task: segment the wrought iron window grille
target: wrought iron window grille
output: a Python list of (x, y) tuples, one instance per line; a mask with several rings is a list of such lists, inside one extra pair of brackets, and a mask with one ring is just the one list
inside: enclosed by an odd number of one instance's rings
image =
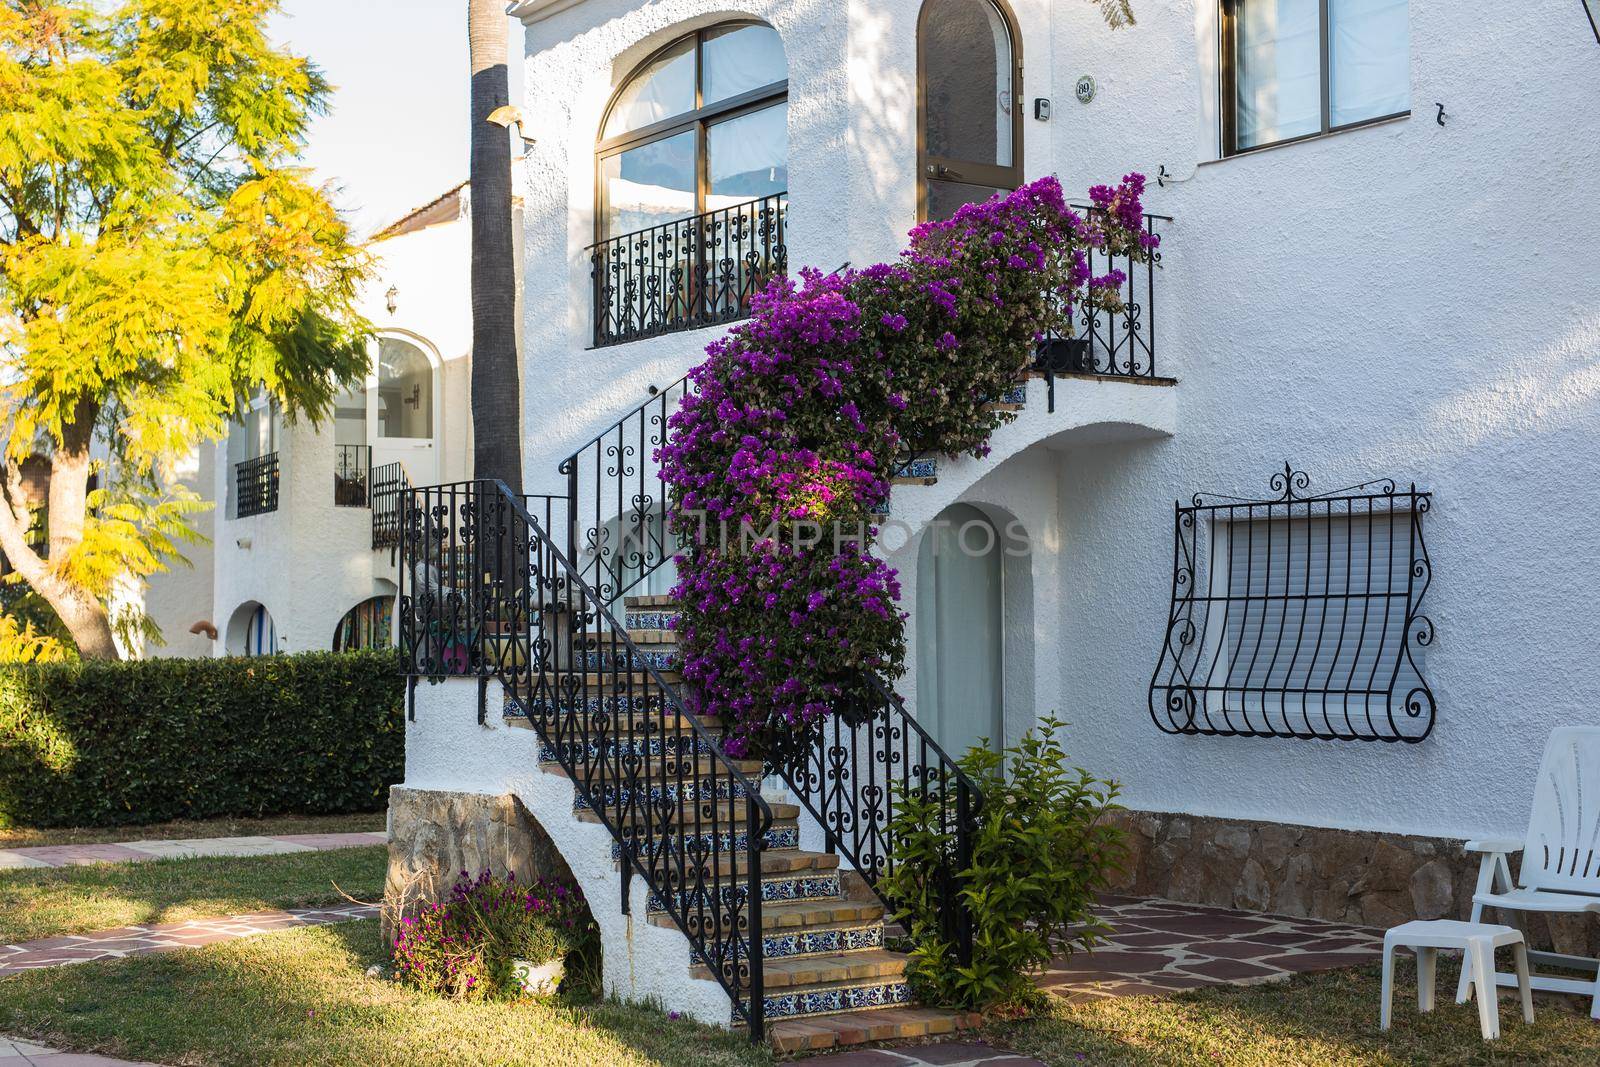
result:
[(1176, 504), (1171, 608), (1159, 660), (1149, 690), (1149, 711), (1158, 729), (1173, 734), (1420, 743), (1432, 730), (1436, 709), (1434, 694), (1420, 671), (1419, 651), (1433, 642), (1434, 626), (1420, 608), (1432, 576), (1422, 528), (1432, 494), (1385, 479), (1312, 495), (1309, 476), (1287, 464), (1269, 480), (1275, 498), (1257, 500), (1214, 494), (1196, 494), (1189, 505)]
[(341, 444), (336, 446), (334, 481), (334, 506), (363, 508), (372, 505), (369, 485), (371, 450), (369, 445), (349, 445)]
[(238, 463), (235, 468), (235, 485), (236, 517), (243, 518), (277, 511), (279, 499), (280, 467), (278, 453), (274, 453)]

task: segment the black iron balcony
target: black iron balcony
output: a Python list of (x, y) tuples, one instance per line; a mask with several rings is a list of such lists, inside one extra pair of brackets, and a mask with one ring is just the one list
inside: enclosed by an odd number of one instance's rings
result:
[[(1052, 374), (1083, 374), (1145, 379), (1157, 378), (1156, 357), (1155, 279), (1161, 264), (1160, 246), (1151, 251), (1148, 262), (1136, 263), (1127, 255), (1115, 256), (1091, 249), (1089, 267), (1093, 277), (1102, 277), (1116, 269), (1126, 277), (1119, 289), (1123, 308), (1113, 313), (1083, 304), (1073, 310), (1071, 337), (1063, 337), (1052, 331), (1038, 346), (1038, 368)], [(1158, 235), (1157, 222), (1171, 222), (1170, 217), (1145, 214), (1146, 233)], [(1095, 210), (1078, 206), (1081, 211)]]
[(276, 511), (278, 507), (280, 474), (278, 453), (273, 453), (239, 463), (235, 468), (236, 517), (243, 518)]
[(735, 321), (749, 315), (752, 296), (787, 269), (786, 226), (787, 196), (785, 192), (609, 239), (591, 247), (595, 347)]
[(342, 507), (367, 507), (370, 503), (369, 481), (371, 448), (367, 445), (336, 445), (334, 481), (334, 505)]

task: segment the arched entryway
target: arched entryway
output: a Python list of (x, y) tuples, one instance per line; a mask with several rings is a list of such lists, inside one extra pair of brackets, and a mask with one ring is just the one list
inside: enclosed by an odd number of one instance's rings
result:
[(983, 512), (968, 504), (955, 504), (941, 512), (924, 535), (919, 552), (916, 589), (917, 718), (954, 757), (985, 741), (995, 747), (1003, 742), (1005, 699), (1005, 640), (1004, 543), (1000, 532)]
[(374, 467), (400, 462), (413, 485), (435, 484), (439, 479), (437, 442), (439, 426), (438, 398), (440, 364), (436, 355), (415, 339), (391, 334), (380, 337), (374, 375), (369, 379), (367, 424), (373, 429), (371, 462)]
[(271, 614), (263, 604), (251, 601), (239, 606), (231, 616), (226, 633), (224, 646), (228, 654), (238, 656), (252, 656), (275, 655), (279, 650), (275, 626)]

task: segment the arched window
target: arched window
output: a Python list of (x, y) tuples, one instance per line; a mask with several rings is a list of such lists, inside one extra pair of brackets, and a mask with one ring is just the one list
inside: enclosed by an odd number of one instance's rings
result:
[(392, 625), (394, 598), (389, 596), (372, 597), (353, 607), (339, 622), (333, 640), (332, 648), (334, 652), (367, 649), (385, 649), (393, 646)]
[(433, 434), (433, 371), (426, 354), (417, 346), (397, 337), (383, 337), (380, 341), (378, 376), (378, 403), (377, 418), (380, 436), (388, 438), (430, 438)]
[(729, 22), (679, 38), (651, 56), (624, 83), (607, 111), (597, 148), (599, 241), (651, 227), (783, 192), (787, 190), (787, 71), (782, 41), (771, 27), (753, 22)]
[(995, 0), (925, 0), (918, 27), (919, 97), (919, 218), (946, 219), (965, 203), (984, 201), (998, 191), (1016, 189), (1022, 182), (1022, 79), (1019, 40), (1010, 13)]

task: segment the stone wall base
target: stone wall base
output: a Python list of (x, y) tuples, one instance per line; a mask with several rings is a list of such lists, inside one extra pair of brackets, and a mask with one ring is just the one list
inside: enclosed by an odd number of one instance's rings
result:
[(391, 787), (389, 813), (389, 856), (383, 921), (385, 941), (390, 941), (398, 918), (421, 904), (443, 898), (463, 870), (475, 876), (485, 869), (529, 881), (540, 877), (570, 880), (573, 876), (551, 840), (520, 799), (510, 794), (499, 795), (422, 790), (396, 786)]
[[(1460, 840), (1432, 838), (1178, 814), (1124, 811), (1114, 816), (1128, 832), (1129, 857), (1114, 886), (1117, 892), (1386, 928), (1414, 919), (1467, 918), (1476, 882), (1479, 856), (1465, 853)], [(1585, 955), (1600, 955), (1600, 931), (1588, 915), (1521, 915), (1532, 946)], [(1511, 917), (1491, 913), (1488, 921), (1515, 922)]]

